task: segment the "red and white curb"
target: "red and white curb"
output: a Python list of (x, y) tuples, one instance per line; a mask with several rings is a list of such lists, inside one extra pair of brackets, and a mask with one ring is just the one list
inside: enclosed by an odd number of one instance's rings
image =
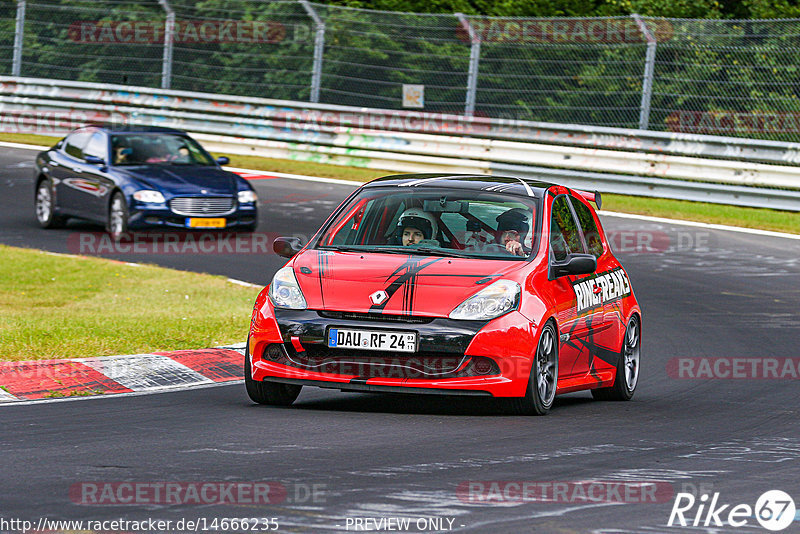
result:
[(36, 400), (130, 393), (152, 392), (242, 380), (243, 358), (245, 347), (243, 343), (237, 345), (199, 350), (189, 350), (103, 357), (19, 362), (0, 362), (0, 404)]

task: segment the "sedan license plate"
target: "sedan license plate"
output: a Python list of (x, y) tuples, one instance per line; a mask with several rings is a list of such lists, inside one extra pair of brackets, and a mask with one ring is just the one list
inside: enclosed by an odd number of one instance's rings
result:
[(344, 348), (404, 352), (417, 352), (417, 333), (405, 332), (391, 332), (393, 331), (329, 328), (327, 343), (329, 348)]
[(193, 228), (226, 228), (226, 218), (186, 218), (186, 227)]

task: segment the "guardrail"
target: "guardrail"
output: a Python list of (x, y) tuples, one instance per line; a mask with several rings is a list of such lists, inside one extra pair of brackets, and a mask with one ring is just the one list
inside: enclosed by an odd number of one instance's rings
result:
[(517, 121), (416, 112), (372, 109), (124, 86), (26, 78), (0, 77), (0, 109), (3, 129), (34, 130), (60, 120), (76, 122), (102, 120), (168, 126), (189, 130), (214, 151), (316, 161), (408, 172), (438, 172), (497, 173), (535, 176), (579, 187), (618, 193), (800, 211), (800, 144), (758, 140)]

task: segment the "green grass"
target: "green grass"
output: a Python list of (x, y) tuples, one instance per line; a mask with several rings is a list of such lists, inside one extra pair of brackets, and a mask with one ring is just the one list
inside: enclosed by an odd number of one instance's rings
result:
[(800, 234), (800, 213), (759, 208), (749, 208), (716, 204), (675, 200), (604, 194), (602, 200), (604, 210), (702, 222)]
[[(800, 234), (800, 213), (754, 208), (746, 208), (706, 203), (608, 194), (603, 196), (603, 206), (606, 210), (671, 218)], [(230, 166), (259, 170), (335, 178), (360, 182), (365, 182), (384, 175), (396, 173), (395, 171), (358, 168), (311, 162), (263, 158), (252, 156), (221, 154), (214, 154), (215, 157), (226, 155), (231, 159)], [(0, 140), (31, 144), (50, 145), (54, 144), (55, 138), (46, 136), (25, 134), (0, 134)]]
[(33, 360), (143, 353), (164, 350), (196, 349), (246, 341), (252, 307), (259, 290), (232, 284), (223, 277), (177, 271), (148, 265), (138, 267), (96, 258), (56, 256), (39, 251), (0, 245), (0, 360)]
[(56, 136), (50, 136), (30, 134), (0, 133), (0, 141), (12, 142), (17, 143), (35, 145), (45, 146), (49, 147), (55, 145), (60, 138)]
[(230, 166), (235, 167), (276, 172), (349, 180), (357, 182), (365, 182), (391, 174), (400, 174), (397, 171), (351, 167), (313, 162), (276, 159), (232, 154), (214, 153), (213, 157), (226, 156), (230, 158)]

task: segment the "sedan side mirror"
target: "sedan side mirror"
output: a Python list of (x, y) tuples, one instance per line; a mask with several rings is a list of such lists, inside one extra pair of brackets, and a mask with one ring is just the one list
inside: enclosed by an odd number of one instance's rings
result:
[(597, 268), (597, 260), (595, 256), (590, 254), (571, 254), (566, 260), (559, 262), (555, 262), (551, 264), (551, 268), (552, 278), (556, 278), (567, 275), (572, 275), (589, 274), (595, 272)]
[(230, 159), (227, 157), (223, 156), (216, 158), (216, 162), (220, 165), (226, 165), (230, 163)]
[(91, 155), (86, 155), (85, 158), (86, 163), (94, 165), (104, 165), (105, 163), (104, 159), (100, 157)]
[(300, 239), (293, 237), (277, 237), (273, 243), (273, 249), (276, 254), (286, 258), (291, 258), (299, 252), (303, 248)]

